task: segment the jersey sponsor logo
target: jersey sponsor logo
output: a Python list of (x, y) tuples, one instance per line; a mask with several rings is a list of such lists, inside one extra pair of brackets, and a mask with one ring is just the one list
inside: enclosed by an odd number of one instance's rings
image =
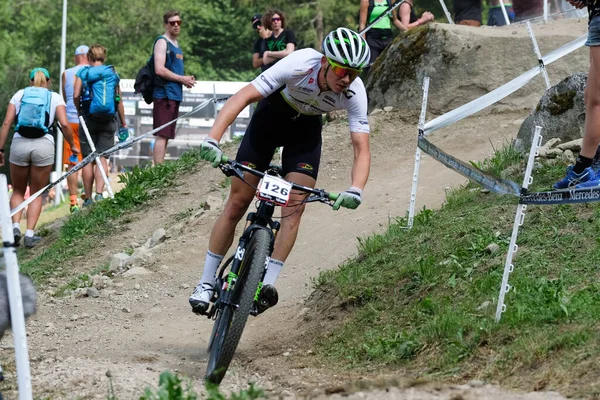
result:
[(183, 54), (176, 54), (176, 58), (184, 60), (182, 59), (184, 58)]
[(305, 93), (309, 94), (314, 92), (315, 91), (309, 88), (303, 87), (302, 87), (298, 89), (301, 89), (299, 90)]
[(311, 165), (307, 163), (298, 163), (297, 165), (297, 169), (302, 170), (309, 171), (313, 171), (314, 169), (315, 168)]
[(350, 99), (357, 93), (352, 90), (349, 89), (343, 92), (344, 96), (348, 99)]
[(250, 168), (256, 169), (257, 166), (253, 163), (246, 161), (242, 161), (241, 164)]
[(314, 78), (311, 77), (308, 82), (308, 84), (313, 84), (315, 82)]
[(362, 125), (367, 125), (369, 124), (367, 120), (359, 120), (358, 123)]
[(269, 87), (269, 88), (273, 90), (274, 88), (273, 86), (264, 75), (260, 75), (260, 79), (266, 83)]

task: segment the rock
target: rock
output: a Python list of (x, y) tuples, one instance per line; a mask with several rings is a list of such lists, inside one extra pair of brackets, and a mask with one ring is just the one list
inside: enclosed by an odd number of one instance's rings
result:
[(220, 209), (223, 205), (223, 200), (220, 198), (210, 195), (209, 195), (202, 207), (206, 210), (210, 210), (215, 211)]
[(391, 106), (386, 106), (382, 109), (386, 112), (390, 112), (393, 111), (393, 107)]
[(571, 164), (575, 164), (576, 160), (576, 158), (572, 151), (567, 149), (559, 157), (559, 158), (564, 160), (568, 163)]
[(557, 148), (564, 151), (569, 150), (573, 152), (579, 152), (581, 149), (582, 143), (582, 139), (578, 139), (563, 143), (558, 145)]
[(371, 116), (379, 114), (384, 112), (384, 110), (380, 108), (377, 108), (373, 110), (369, 115), (371, 115)]
[(135, 284), (134, 286), (134, 290), (139, 291), (141, 288), (140, 284)]
[[(550, 149), (554, 148), (558, 146), (560, 147), (561, 142), (562, 142), (560, 138), (551, 138), (544, 144), (543, 145), (547, 150)], [(563, 149), (562, 149), (560, 150), (565, 150)]]
[(146, 269), (142, 267), (135, 267), (130, 269), (123, 274), (124, 277), (136, 276), (141, 275), (147, 275), (152, 273)]
[(117, 253), (112, 256), (110, 264), (109, 271), (114, 272), (119, 270), (125, 267), (127, 261), (130, 257), (128, 254), (124, 253)]
[(101, 275), (93, 275), (90, 279), (93, 287), (100, 289), (104, 288), (106, 282)]
[(497, 253), (500, 249), (499, 245), (495, 243), (490, 243), (485, 249), (485, 251), (489, 254), (493, 254)]
[(288, 357), (292, 354), (288, 351), (287, 351), (283, 353), (283, 354), (284, 357)]
[[(545, 152), (545, 158), (556, 158), (560, 156), (562, 156), (563, 153), (564, 152), (557, 148), (553, 148), (555, 149), (550, 149)], [(540, 157), (542, 157), (541, 154)]]
[(476, 388), (481, 387), (485, 384), (482, 381), (478, 380), (473, 380), (469, 382), (469, 386)]
[(100, 294), (97, 288), (93, 286), (88, 288), (87, 289), (86, 293), (88, 297), (94, 298), (98, 298), (100, 295)]
[(491, 303), (490, 301), (485, 301), (475, 309), (478, 311), (482, 311), (488, 308)]
[(158, 244), (164, 242), (166, 239), (166, 232), (164, 228), (159, 228), (159, 229), (155, 231), (150, 239), (149, 245), (148, 248), (151, 248), (150, 249), (154, 247)]
[(188, 289), (189, 287), (189, 285), (184, 283), (180, 285), (180, 288), (183, 289)]
[(79, 318), (80, 317), (76, 314), (75, 314), (70, 317), (70, 321), (77, 321)]
[[(531, 66), (531, 41), (527, 35), (511, 36), (510, 40), (506, 39), (509, 33), (505, 31), (488, 29), (464, 31), (460, 26), (434, 23), (421, 26), (399, 33), (382, 54), (375, 61), (365, 81), (366, 90), (369, 95), (369, 109), (380, 108), (390, 106), (408, 113), (420, 112), (423, 94), (422, 88), (423, 78), (428, 75), (431, 79), (428, 102), (428, 115), (445, 113), (490, 92), (508, 82), (525, 71), (522, 66), (527, 65)], [(538, 101), (546, 89), (542, 79), (535, 79), (528, 83), (523, 90), (519, 90), (488, 109), (502, 109), (529, 108)], [(569, 65), (559, 66), (557, 62), (552, 65), (552, 76), (567, 76), (576, 71), (588, 71), (590, 61), (580, 52), (569, 54)], [(497, 54), (511, 54), (504, 67), (497, 64)]]
[(526, 119), (519, 131), (517, 138), (522, 139), (524, 148), (528, 149), (530, 147), (536, 124), (543, 127), (541, 134), (545, 139), (560, 138), (563, 143), (581, 138), (583, 135), (585, 116), (584, 91), (587, 79), (587, 74), (579, 72), (564, 79), (559, 83), (547, 90), (540, 100), (536, 108)]
[(131, 313), (131, 309), (126, 307), (124, 307), (123, 309), (122, 307), (122, 312), (127, 313)]

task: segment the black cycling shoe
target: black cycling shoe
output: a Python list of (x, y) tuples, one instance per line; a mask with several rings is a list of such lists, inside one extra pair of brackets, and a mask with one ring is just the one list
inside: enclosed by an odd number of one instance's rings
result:
[(278, 303), (278, 293), (275, 287), (269, 284), (263, 285), (259, 294), (258, 300), (255, 304), (255, 308), (252, 314), (257, 315), (262, 313), (268, 309), (274, 306)]

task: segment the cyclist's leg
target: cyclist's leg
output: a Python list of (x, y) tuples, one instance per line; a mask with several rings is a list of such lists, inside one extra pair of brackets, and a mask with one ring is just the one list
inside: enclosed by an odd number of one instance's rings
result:
[[(252, 187), (237, 178), (233, 178), (229, 196), (222, 212), (216, 220), (212, 230), (202, 276), (189, 301), (194, 311), (202, 313), (206, 311), (212, 294), (218, 268), (223, 258), (233, 241), (236, 226), (245, 213), (254, 197), (255, 189), (259, 179), (250, 174), (246, 174), (245, 179)], [(263, 171), (267, 168), (275, 150), (275, 144), (271, 143), (266, 132), (272, 119), (265, 110), (264, 105), (259, 104), (241, 144), (236, 157), (237, 161)]]
[[(299, 205), (306, 197), (305, 193), (292, 192), (289, 203), (290, 206), (281, 208), (281, 227), (276, 240), (272, 257), (284, 263), (292, 249), (296, 239), (301, 218), (305, 208), (305, 204)], [(285, 177), (286, 180), (305, 186), (315, 188), (316, 180), (308, 175), (296, 172), (290, 172)]]
[[(283, 172), (286, 179), (298, 184), (309, 187), (314, 187), (318, 175), (321, 151), (321, 117), (302, 116), (293, 124), (290, 134), (293, 134), (294, 139), (285, 144), (282, 159)], [(281, 227), (275, 243), (274, 250), (264, 281), (265, 285), (273, 285), (283, 265), (294, 245), (304, 208), (301, 202), (308, 195), (292, 192), (288, 207), (282, 208), (281, 213)]]

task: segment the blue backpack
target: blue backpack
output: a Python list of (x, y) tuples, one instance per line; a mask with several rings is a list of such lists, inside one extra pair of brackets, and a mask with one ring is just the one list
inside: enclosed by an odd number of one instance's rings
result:
[(50, 110), (51, 102), (52, 92), (45, 88), (39, 87), (28, 87), (24, 89), (23, 96), (21, 100), (19, 112), (17, 116), (17, 124), (14, 130), (22, 136), (28, 138), (40, 138), (47, 134), (49, 129)]
[(113, 119), (117, 110), (117, 88), (121, 79), (112, 65), (101, 65), (82, 69), (79, 75), (83, 82), (84, 92), (89, 90), (89, 106), (87, 110), (87, 114), (91, 119), (102, 122), (109, 121)]

